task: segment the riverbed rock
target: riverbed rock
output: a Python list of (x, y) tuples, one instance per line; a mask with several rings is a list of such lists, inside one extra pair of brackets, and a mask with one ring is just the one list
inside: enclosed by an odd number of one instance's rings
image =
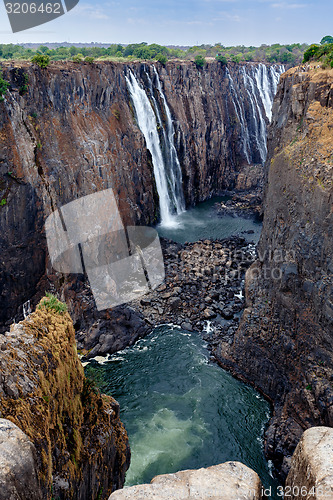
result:
[(205, 469), (181, 471), (177, 473), (157, 476), (148, 484), (135, 486), (114, 492), (108, 500), (190, 500), (194, 499), (203, 500), (260, 500), (263, 498), (262, 493), (262, 485), (258, 476), (255, 472), (239, 462), (226, 462), (226, 463), (210, 467)]
[(328, 500), (333, 499), (333, 429), (325, 427), (314, 427), (305, 431), (297, 446), (294, 454), (291, 460), (291, 465), (285, 486), (285, 491), (289, 493), (290, 500), (299, 500), (302, 498), (307, 498), (315, 500)]
[(42, 500), (42, 493), (39, 487), (36, 463), (36, 450), (34, 446), (27, 436), (11, 421), (4, 419), (0, 419), (0, 500)]

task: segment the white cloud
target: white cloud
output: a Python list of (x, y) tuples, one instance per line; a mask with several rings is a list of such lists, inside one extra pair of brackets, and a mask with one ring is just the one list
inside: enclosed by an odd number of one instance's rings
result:
[(76, 8), (69, 12), (73, 16), (81, 16), (88, 17), (92, 19), (101, 20), (109, 19), (109, 17), (103, 8), (97, 7), (95, 5), (89, 4), (79, 4), (79, 5), (75, 7)]
[(304, 4), (292, 3), (294, 4), (289, 4), (285, 2), (280, 2), (282, 3), (274, 3), (270, 6), (273, 8), (284, 9), (295, 9), (304, 8), (308, 6), (309, 5)]
[(241, 22), (241, 17), (237, 14), (230, 14), (232, 13), (222, 11), (218, 13), (218, 17), (213, 18), (213, 21), (220, 21), (227, 20), (235, 22)]

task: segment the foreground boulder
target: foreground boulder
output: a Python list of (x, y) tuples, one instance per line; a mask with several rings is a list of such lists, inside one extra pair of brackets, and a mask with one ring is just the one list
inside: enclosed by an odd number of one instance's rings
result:
[(36, 466), (36, 451), (33, 445), (26, 435), (12, 422), (4, 419), (0, 419), (0, 500), (19, 500), (23, 498), (28, 498), (32, 500), (42, 500), (42, 496), (38, 484)]
[(333, 429), (325, 427), (314, 427), (305, 431), (296, 449), (291, 462), (291, 468), (286, 481), (285, 492), (289, 494), (288, 499), (293, 500), (295, 499), (308, 498), (312, 500), (326, 500), (333, 499)]
[(223, 464), (197, 470), (187, 470), (172, 474), (161, 475), (154, 478), (150, 484), (139, 485), (114, 492), (108, 500), (158, 500), (162, 499), (171, 500), (186, 500), (194, 498), (200, 500), (210, 499), (211, 500), (236, 500), (258, 500), (262, 499), (262, 485), (258, 476), (255, 472), (239, 462), (228, 462)]
[[(25, 500), (34, 500), (40, 497), (31, 495), (38, 482), (44, 500), (52, 498), (78, 500), (105, 499), (117, 488), (122, 487), (129, 462), (129, 450), (127, 434), (119, 418), (119, 404), (109, 396), (101, 396), (92, 382), (86, 379), (76, 351), (74, 327), (64, 305), (52, 296), (42, 300), (35, 312), (19, 324), (13, 325), (10, 332), (0, 336), (0, 417), (9, 420), (20, 428), (8, 423), (0, 427), (0, 484), (4, 492), (0, 500), (16, 499)], [(16, 493), (11, 497), (12, 490)]]

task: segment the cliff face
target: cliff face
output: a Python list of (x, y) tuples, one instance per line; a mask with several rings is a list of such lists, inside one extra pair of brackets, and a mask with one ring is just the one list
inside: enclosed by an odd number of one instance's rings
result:
[[(57, 310), (58, 305), (53, 303), (48, 299), (43, 299), (36, 311), (24, 321), (13, 326), (10, 332), (0, 336), (0, 348), (1, 352), (0, 365), (0, 417), (12, 421), (26, 434), (34, 446), (37, 475), (42, 498), (77, 499), (108, 498), (111, 492), (123, 486), (126, 471), (129, 465), (129, 450), (127, 434), (119, 418), (119, 404), (109, 396), (101, 396), (91, 383), (84, 376), (82, 365), (77, 356), (73, 324), (68, 314)], [(8, 493), (10, 489), (7, 484), (0, 490)], [(30, 498), (29, 493), (21, 493), (20, 498)], [(26, 469), (26, 464), (20, 465), (22, 471)], [(2, 475), (0, 481), (1, 485), (4, 479)], [(18, 485), (22, 478), (17, 478)], [(12, 471), (21, 469), (13, 467)]]
[(273, 120), (269, 130), (269, 150), (263, 230), (258, 249), (258, 259), (246, 274), (247, 306), (239, 329), (231, 346), (221, 344), (218, 355), (223, 365), (252, 382), (274, 401), (274, 416), (266, 435), (266, 452), (284, 476), (287, 472), (291, 456), (304, 429), (317, 425), (333, 426), (333, 369), (333, 340), (332, 336), (333, 318), (333, 274), (332, 247), (333, 215), (332, 210), (333, 182), (333, 70), (325, 71), (318, 68), (290, 69), (282, 78), (273, 107)]
[[(147, 90), (147, 79), (157, 77), (152, 65), (139, 63), (124, 64), (106, 63), (93, 64), (53, 63), (46, 71), (24, 63), (14, 67), (9, 63), (3, 67), (4, 76), (11, 85), (4, 102), (0, 104), (0, 249), (2, 258), (0, 273), (0, 324), (10, 325), (12, 318), (22, 316), (22, 304), (36, 294), (35, 305), (51, 281), (57, 290), (64, 291), (64, 276), (53, 276), (48, 260), (44, 230), (45, 219), (53, 211), (76, 198), (112, 187), (125, 224), (152, 224), (158, 216), (158, 203), (151, 158), (136, 122), (125, 76), (131, 70)], [(185, 198), (188, 205), (207, 198), (223, 189), (249, 189), (261, 186), (263, 150), (261, 134), (268, 122), (260, 92), (252, 88), (249, 76), (254, 80), (258, 68), (254, 65), (224, 67), (219, 63), (211, 63), (203, 70), (198, 70), (192, 62), (169, 62), (165, 68), (159, 65), (158, 70), (162, 89), (170, 108), (175, 130), (175, 143), (182, 169)], [(75, 322), (82, 321), (84, 305), (71, 306), (74, 295), (80, 304), (79, 290), (83, 281), (82, 277), (70, 284), (70, 311)], [(273, 72), (267, 76), (269, 85), (274, 86)], [(161, 96), (154, 87), (155, 99), (161, 103)]]

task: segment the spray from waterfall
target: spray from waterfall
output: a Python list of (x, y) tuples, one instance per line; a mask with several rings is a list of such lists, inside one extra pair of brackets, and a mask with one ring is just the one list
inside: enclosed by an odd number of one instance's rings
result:
[[(163, 123), (158, 104), (154, 96), (154, 91), (151, 79), (146, 71), (146, 75), (150, 92), (151, 102), (146, 92), (130, 69), (129, 76), (125, 76), (128, 87), (135, 110), (138, 125), (145, 138), (148, 150), (150, 151), (152, 158), (156, 187), (158, 192), (161, 222), (162, 225), (168, 226), (175, 225), (175, 216), (185, 210), (185, 205), (182, 184), (182, 178), (181, 169), (174, 143), (174, 130), (171, 117), (171, 113), (162, 90), (160, 82), (156, 69), (154, 68), (157, 87), (159, 93), (163, 104), (163, 111), (166, 117), (166, 124)], [(158, 128), (163, 132), (159, 136)]]

